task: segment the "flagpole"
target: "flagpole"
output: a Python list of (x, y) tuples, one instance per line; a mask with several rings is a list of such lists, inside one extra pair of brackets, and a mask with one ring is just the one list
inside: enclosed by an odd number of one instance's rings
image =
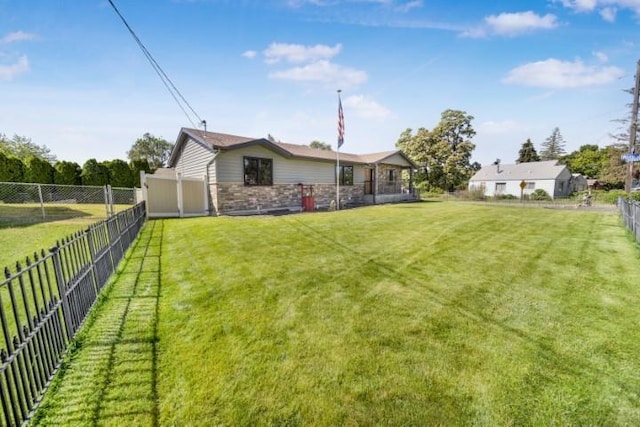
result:
[(340, 96), (341, 90), (337, 90), (339, 103), (338, 118), (338, 140), (336, 154), (336, 210), (340, 210), (340, 159), (339, 161), (340, 148), (343, 142), (343, 116), (342, 109), (341, 100)]

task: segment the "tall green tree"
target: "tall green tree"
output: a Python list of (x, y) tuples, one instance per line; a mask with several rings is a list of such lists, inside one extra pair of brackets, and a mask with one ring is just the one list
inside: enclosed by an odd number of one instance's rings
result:
[(58, 161), (54, 166), (54, 183), (62, 185), (80, 185), (82, 182), (81, 178), (82, 170), (79, 164), (75, 162), (65, 161)]
[(8, 156), (13, 156), (19, 159), (23, 162), (28, 158), (32, 156), (40, 158), (52, 164), (56, 161), (56, 156), (52, 154), (49, 148), (45, 145), (40, 145), (33, 143), (31, 139), (25, 136), (15, 135), (11, 138), (6, 137), (6, 135), (0, 133), (0, 152), (4, 153)]
[(553, 129), (552, 133), (541, 145), (542, 151), (541, 149), (540, 156), (541, 160), (553, 160), (558, 159), (563, 156), (566, 152), (564, 147), (565, 143), (564, 139), (562, 136), (558, 127)]
[(109, 184), (109, 171), (106, 165), (100, 163), (95, 159), (88, 159), (83, 166), (81, 176), (83, 186), (84, 185), (99, 186), (103, 186)]
[(23, 162), (19, 159), (11, 155), (7, 155), (0, 151), (0, 182), (23, 182), (24, 178), (25, 167)]
[(572, 173), (578, 173), (590, 178), (599, 179), (603, 169), (609, 160), (606, 148), (601, 149), (597, 145), (587, 144), (588, 145), (583, 145), (577, 150), (561, 158), (561, 162), (567, 165), (567, 166)]
[(519, 156), (515, 163), (521, 163), (536, 162), (540, 161), (540, 157), (537, 152), (534, 145), (529, 138), (522, 145), (521, 149), (519, 151)]
[(620, 157), (628, 152), (628, 146), (624, 144), (613, 144), (606, 147), (606, 160), (603, 166), (599, 179), (600, 182), (604, 184), (607, 189), (620, 189), (624, 188), (627, 175), (627, 165)]
[(332, 151), (332, 148), (330, 144), (315, 140), (309, 144), (309, 147), (316, 149), (331, 151)]
[(53, 183), (54, 173), (54, 167), (49, 162), (42, 158), (34, 156), (29, 156), (24, 163), (25, 165), (24, 182), (48, 184)]
[(146, 159), (153, 170), (165, 166), (173, 148), (173, 144), (161, 138), (153, 136), (149, 133), (145, 133), (142, 137), (136, 140), (131, 148), (127, 153), (129, 161), (142, 159)]
[(420, 128), (414, 135), (411, 129), (405, 130), (398, 139), (396, 146), (401, 149), (415, 162), (422, 167), (416, 177), (416, 182), (425, 181), (429, 190), (437, 188), (448, 191), (464, 187), (474, 171), (470, 161), (472, 153), (476, 146), (470, 141), (476, 133), (472, 125), (473, 116), (469, 115), (465, 111), (447, 109), (442, 113), (440, 122), (430, 131), (425, 128)]
[(113, 187), (132, 188), (134, 184), (133, 172), (128, 163), (123, 160), (117, 159), (109, 162), (105, 162), (105, 164), (109, 170), (110, 183)]

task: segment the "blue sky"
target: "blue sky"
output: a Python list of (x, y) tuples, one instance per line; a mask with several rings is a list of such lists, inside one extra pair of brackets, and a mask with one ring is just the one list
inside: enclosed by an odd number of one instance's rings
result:
[[(636, 63), (640, 55), (640, 0), (460, 1), (398, 0), (163, 0), (145, 1), (117, 0), (113, 1), (200, 117), (207, 120), (208, 130), (254, 137), (272, 135), (283, 142), (306, 144), (316, 139), (336, 146), (337, 89), (341, 89), (346, 126), (344, 152), (363, 153), (391, 150), (403, 129), (436, 126), (444, 109), (461, 109), (474, 116), (476, 150), (472, 159), (487, 164), (498, 158), (512, 164), (522, 143), (529, 137), (537, 147), (559, 126), (569, 152), (584, 144), (608, 145), (620, 126), (611, 120), (628, 117), (630, 96), (622, 91), (633, 86)], [(58, 159), (76, 161), (126, 159), (126, 152), (145, 131), (173, 142), (182, 126), (194, 126), (178, 107), (108, 3), (102, 0), (0, 0), (0, 134), (30, 136), (35, 143), (48, 146)]]

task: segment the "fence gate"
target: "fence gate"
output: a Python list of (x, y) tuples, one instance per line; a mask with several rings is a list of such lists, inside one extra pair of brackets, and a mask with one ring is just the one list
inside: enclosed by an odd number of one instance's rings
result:
[(146, 202), (147, 217), (151, 218), (158, 217), (176, 217), (205, 216), (209, 214), (209, 207), (206, 181), (205, 177), (200, 178), (182, 177), (180, 173), (166, 169), (159, 173), (153, 174), (147, 174), (142, 170), (141, 175), (141, 182), (143, 197)]

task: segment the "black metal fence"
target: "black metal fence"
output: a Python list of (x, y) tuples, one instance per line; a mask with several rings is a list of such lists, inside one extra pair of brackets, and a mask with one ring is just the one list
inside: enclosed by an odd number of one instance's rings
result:
[(13, 426), (23, 424), (36, 408), (60, 365), (65, 352), (74, 335), (82, 325), (102, 289), (144, 224), (145, 218), (145, 207), (143, 202), (91, 226), (85, 230), (63, 239), (48, 251), (43, 250), (26, 259), (24, 264), (16, 263), (15, 271), (5, 268), (5, 279), (0, 284), (0, 425)]
[(640, 203), (633, 201), (628, 200), (624, 198), (620, 197), (618, 200), (618, 207), (622, 216), (623, 222), (626, 227), (631, 231), (635, 238), (637, 242), (640, 242)]

